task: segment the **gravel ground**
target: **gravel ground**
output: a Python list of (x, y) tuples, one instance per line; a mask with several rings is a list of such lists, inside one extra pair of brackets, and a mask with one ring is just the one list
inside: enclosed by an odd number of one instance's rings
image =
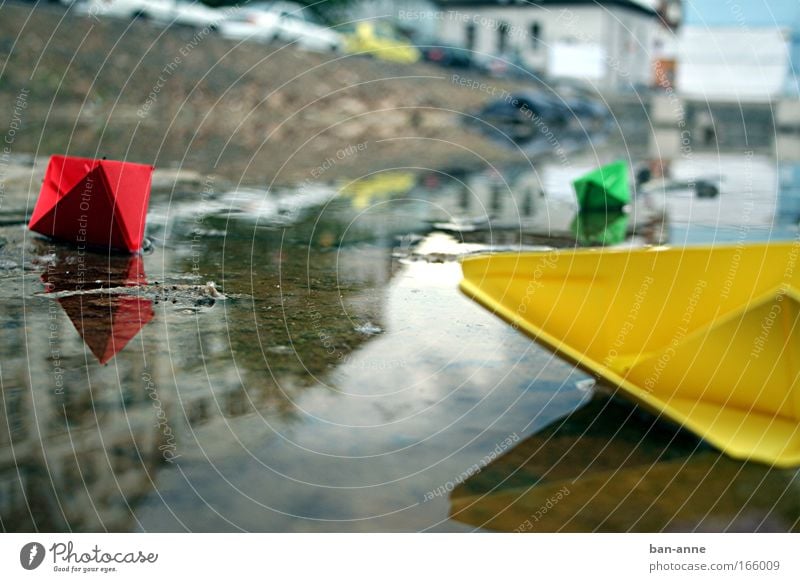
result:
[(520, 155), (463, 126), (464, 117), (512, 85), (502, 81), (474, 78), (486, 86), (473, 90), (459, 85), (452, 75), (475, 76), (424, 64), (400, 65), (363, 57), (313, 54), (288, 47), (230, 42), (207, 30), (167, 30), (142, 22), (125, 22), (79, 16), (58, 7), (5, 4), (0, 9), (0, 132), (13, 127), (10, 151), (44, 157), (54, 153), (129, 159), (163, 168), (184, 168), (250, 184), (354, 177), (383, 168), (424, 164), (430, 167), (471, 167), (482, 158), (503, 163), (520, 159)]

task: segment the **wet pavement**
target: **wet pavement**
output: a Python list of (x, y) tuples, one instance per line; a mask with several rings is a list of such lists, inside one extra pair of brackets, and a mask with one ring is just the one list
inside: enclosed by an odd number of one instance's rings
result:
[[(4, 530), (141, 531), (460, 531), (480, 528), (507, 531), (798, 530), (800, 486), (796, 472), (731, 461), (692, 437), (624, 403), (591, 396), (586, 376), (459, 294), (459, 256), (479, 251), (606, 245), (730, 243), (797, 238), (799, 164), (759, 152), (700, 153), (672, 163), (673, 187), (651, 181), (628, 211), (600, 217), (577, 215), (570, 179), (618, 157), (644, 163), (626, 143), (596, 149), (515, 167), (454, 173), (397, 168), (344, 183), (307, 183), (266, 192), (204, 181), (154, 190), (148, 222), (149, 251), (135, 258), (80, 252), (25, 232), (24, 216), (38, 188), (5, 198), (0, 211), (0, 308), (2, 312), (0, 446), (0, 524)], [(701, 177), (719, 185), (719, 196), (699, 199), (691, 183)]]

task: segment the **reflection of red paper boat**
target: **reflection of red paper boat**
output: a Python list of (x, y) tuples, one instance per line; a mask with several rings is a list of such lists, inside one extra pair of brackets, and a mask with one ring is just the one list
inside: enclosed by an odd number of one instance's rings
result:
[(30, 229), (45, 235), (80, 245), (119, 249), (134, 252), (141, 250), (144, 234), (146, 213), (150, 194), (152, 166), (111, 160), (99, 160), (66, 156), (51, 156), (40, 194), (29, 225)]
[(104, 295), (79, 295), (61, 298), (58, 301), (89, 348), (101, 364), (105, 364), (124, 348), (154, 316), (152, 300), (128, 295)]
[[(132, 295), (108, 293), (72, 294), (57, 300), (90, 350), (102, 364), (106, 363), (125, 347), (154, 316), (152, 300)], [(137, 255), (128, 257), (87, 254), (77, 256), (73, 254), (63, 257), (42, 275), (42, 280), (50, 292), (60, 292), (143, 285), (147, 283), (142, 258)]]

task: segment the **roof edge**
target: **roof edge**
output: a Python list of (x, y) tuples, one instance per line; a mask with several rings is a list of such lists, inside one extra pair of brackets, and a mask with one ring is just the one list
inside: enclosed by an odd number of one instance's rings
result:
[(589, 6), (593, 5), (599, 8), (612, 7), (624, 8), (643, 15), (652, 17), (660, 20), (660, 16), (656, 10), (631, 0), (562, 0), (530, 1), (516, 2), (512, 0), (433, 0), (434, 5), (444, 8), (467, 8), (486, 7), (505, 8), (514, 7), (519, 8), (526, 7), (542, 8), (552, 6)]

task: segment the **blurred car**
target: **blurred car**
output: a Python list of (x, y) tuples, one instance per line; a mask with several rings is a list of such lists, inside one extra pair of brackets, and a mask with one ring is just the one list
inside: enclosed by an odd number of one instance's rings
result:
[(597, 134), (610, 128), (613, 121), (612, 114), (602, 100), (589, 91), (574, 87), (548, 84), (542, 79), (537, 78), (535, 85), (537, 89), (512, 93), (491, 102), (478, 112), (477, 117), (503, 131), (516, 140), (527, 140), (551, 132), (575, 137), (589, 133)]
[(503, 98), (491, 102), (479, 111), (476, 117), (481, 120), (494, 126), (516, 140), (526, 140), (549, 131), (556, 132), (564, 129), (568, 125), (570, 112), (566, 104), (558, 99), (543, 92), (526, 91), (507, 95)]
[(552, 85), (553, 91), (562, 96), (568, 107), (573, 118), (581, 124), (584, 129), (595, 130), (609, 126), (613, 121), (611, 112), (593, 87), (581, 81), (560, 79), (555, 81)]
[(85, 15), (147, 20), (167, 25), (181, 25), (201, 28), (206, 27), (215, 28), (224, 18), (224, 14), (220, 11), (209, 7), (199, 2), (190, 2), (182, 0), (87, 0), (75, 2), (75, 12)]
[(308, 9), (299, 4), (291, 2), (259, 2), (246, 5), (221, 23), (218, 28), (223, 37), (235, 40), (250, 40), (264, 42), (285, 42), (294, 43), (303, 48), (316, 51), (340, 51), (343, 47), (343, 39), (339, 33), (327, 27)]
[(556, 99), (542, 92), (527, 91), (510, 94), (500, 99), (491, 102), (482, 109), (477, 116), (491, 124), (504, 126), (511, 125), (526, 127), (531, 126), (538, 122), (557, 127), (565, 125), (568, 114), (568, 110), (565, 104), (561, 103)]
[(583, 130), (592, 131), (603, 129), (610, 125), (613, 120), (611, 113), (604, 103), (597, 100), (584, 97), (573, 97), (564, 99), (571, 116), (572, 124)]
[(384, 60), (402, 63), (413, 63), (419, 61), (421, 57), (419, 50), (386, 23), (380, 22), (360, 22), (352, 26), (343, 28), (346, 50), (350, 53), (361, 53)]
[(472, 52), (464, 48), (442, 45), (431, 45), (427, 46), (418, 46), (424, 60), (445, 67), (465, 69), (469, 69), (474, 66)]

